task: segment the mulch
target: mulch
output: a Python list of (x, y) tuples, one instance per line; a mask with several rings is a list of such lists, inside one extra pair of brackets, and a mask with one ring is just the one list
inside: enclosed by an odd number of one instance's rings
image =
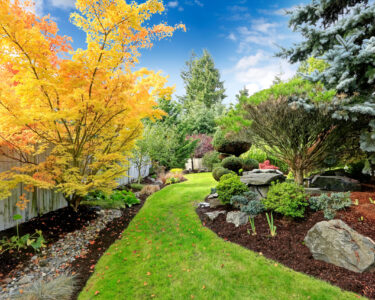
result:
[(121, 238), (121, 234), (128, 226), (131, 221), (136, 215), (145, 203), (146, 199), (141, 197), (141, 204), (122, 210), (122, 216), (113, 220), (113, 221), (107, 224), (107, 227), (100, 231), (94, 243), (90, 243), (87, 255), (77, 258), (72, 264), (72, 269), (76, 274), (76, 289), (74, 292), (72, 299), (77, 299), (79, 294), (94, 271), (94, 267), (100, 258), (104, 253), (117, 239)]
[[(210, 211), (221, 210), (231, 211), (233, 208), (229, 206), (223, 206), (212, 209), (210, 208), (198, 208), (197, 212), (202, 221), (203, 225), (209, 228), (219, 236), (225, 240), (236, 243), (253, 251), (260, 252), (266, 257), (276, 261), (296, 271), (304, 273), (324, 280), (345, 290), (352, 291), (375, 300), (375, 273), (365, 273), (359, 274), (331, 264), (316, 260), (312, 256), (309, 250), (304, 244), (304, 239), (308, 231), (318, 222), (325, 220), (322, 212), (307, 211), (304, 219), (296, 220), (287, 220), (280, 215), (274, 214), (274, 222), (277, 227), (277, 235), (274, 237), (270, 237), (269, 228), (265, 214), (260, 215), (255, 218), (255, 222), (257, 235), (253, 236), (251, 233), (251, 227), (249, 223), (237, 228), (232, 224), (226, 222), (226, 218), (223, 214), (213, 221), (203, 214)], [(359, 200), (359, 206), (354, 205), (347, 210), (338, 212), (335, 218), (342, 220), (355, 230), (362, 234), (375, 240), (375, 204), (371, 204), (368, 199), (370, 197), (375, 200), (375, 192), (353, 192), (351, 198)]]
[[(40, 217), (34, 218), (27, 222), (21, 224), (19, 227), (20, 236), (28, 233), (33, 234), (37, 229), (42, 230), (43, 235), (47, 242), (47, 246), (52, 244), (68, 233), (76, 230), (83, 229), (87, 221), (94, 221), (97, 217), (95, 210), (87, 206), (80, 206), (78, 212), (74, 212), (73, 208), (67, 207), (48, 213)], [(13, 270), (18, 269), (22, 269), (22, 266), (32, 259), (31, 258), (36, 254), (29, 249), (22, 250), (18, 251), (11, 251), (0, 254), (0, 281), (8, 277)], [(14, 227), (7, 230), (0, 232), (0, 239), (4, 237), (10, 237), (16, 235), (16, 228)]]
[[(84, 257), (79, 257), (72, 263), (71, 268), (75, 274), (76, 278), (76, 288), (72, 299), (76, 299), (94, 270), (95, 265), (103, 254), (117, 239), (121, 238), (121, 234), (127, 227), (131, 221), (143, 206), (147, 197), (140, 197), (141, 203), (122, 210), (122, 215), (106, 225), (108, 226), (100, 231), (94, 242), (90, 244), (87, 253)], [(96, 210), (98, 208), (86, 206), (80, 206), (77, 212), (68, 207), (60, 209), (32, 219), (24, 223), (19, 226), (20, 236), (29, 233), (34, 233), (36, 229), (42, 230), (43, 235), (47, 242), (47, 247), (51, 245), (68, 233), (77, 230), (84, 230), (87, 221), (94, 222), (97, 217)], [(25, 250), (6, 252), (0, 255), (0, 282), (5, 279), (11, 276), (12, 272), (22, 269), (31, 259), (36, 254), (29, 249)], [(0, 238), (16, 235), (16, 228), (11, 228), (0, 233)], [(145, 181), (141, 183), (147, 184), (152, 183), (152, 181)]]

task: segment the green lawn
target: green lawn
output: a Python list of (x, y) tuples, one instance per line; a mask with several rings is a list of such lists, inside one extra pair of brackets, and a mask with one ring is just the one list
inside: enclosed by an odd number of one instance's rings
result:
[(355, 294), (343, 292), (338, 288), (323, 282), (293, 271), (246, 249), (218, 238), (215, 234), (201, 225), (193, 204), (202, 201), (215, 183), (210, 174), (196, 174), (187, 176), (189, 180), (183, 183), (170, 186), (151, 196), (139, 213), (124, 232), (122, 239), (113, 244), (97, 265), (93, 275), (80, 295), (78, 299), (237, 299), (358, 299)]

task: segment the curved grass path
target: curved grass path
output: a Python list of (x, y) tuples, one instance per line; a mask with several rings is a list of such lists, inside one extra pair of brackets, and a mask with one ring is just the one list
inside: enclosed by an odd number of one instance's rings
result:
[(200, 202), (215, 184), (210, 174), (196, 174), (188, 176), (189, 181), (168, 187), (150, 197), (142, 209), (124, 232), (122, 239), (115, 242), (97, 264), (95, 271), (78, 299), (230, 299), (355, 299), (359, 296), (341, 290), (326, 283), (288, 269), (237, 245), (222, 240), (208, 229), (204, 228), (195, 212), (193, 203)]

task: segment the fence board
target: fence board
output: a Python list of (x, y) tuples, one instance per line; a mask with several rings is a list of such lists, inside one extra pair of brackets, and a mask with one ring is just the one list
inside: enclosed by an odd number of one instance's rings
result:
[[(34, 189), (34, 192), (28, 192), (24, 190), (24, 187), (21, 183), (17, 188), (12, 191), (12, 195), (6, 199), (0, 200), (0, 231), (10, 228), (16, 225), (15, 221), (13, 219), (14, 214), (18, 214), (22, 215), (22, 219), (20, 223), (25, 222), (35, 217), (67, 206), (67, 203), (62, 195), (49, 190)], [(118, 185), (125, 185), (135, 181), (138, 177), (138, 172), (135, 166), (130, 162), (128, 171), (128, 175), (118, 179)], [(8, 170), (15, 166), (19, 166), (20, 164), (3, 156), (0, 156), (0, 173)], [(20, 211), (15, 205), (24, 192), (29, 201), (27, 209)], [(150, 165), (143, 167), (141, 173), (142, 177), (145, 177), (149, 175)], [(37, 158), (38, 162), (43, 160), (43, 156)], [(2, 149), (4, 151), (8, 151), (3, 149)]]

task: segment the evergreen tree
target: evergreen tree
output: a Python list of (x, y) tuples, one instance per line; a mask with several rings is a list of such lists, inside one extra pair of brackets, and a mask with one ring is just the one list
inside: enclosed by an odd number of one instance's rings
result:
[(190, 103), (198, 101), (199, 102), (204, 103), (207, 108), (210, 108), (216, 104), (221, 104), (223, 99), (226, 97), (223, 83), (220, 79), (219, 69), (215, 68), (214, 60), (207, 50), (203, 50), (203, 56), (198, 59), (194, 53), (191, 58), (186, 64), (186, 69), (180, 74), (184, 82), (186, 90), (186, 95), (180, 98), (185, 106)]
[(278, 55), (289, 59), (292, 63), (305, 61), (312, 56), (325, 61), (328, 65), (322, 70), (317, 69), (310, 74), (305, 74), (306, 78), (314, 82), (321, 82), (327, 88), (336, 90), (338, 96), (333, 99), (330, 108), (333, 112), (333, 116), (338, 119), (350, 120), (356, 122), (358, 127), (362, 127), (360, 142), (361, 149), (367, 153), (368, 161), (367, 166), (372, 173), (375, 171), (375, 122), (373, 118), (375, 114), (375, 100), (374, 96), (375, 88), (374, 82), (375, 78), (375, 4), (367, 1), (333, 0), (313, 0), (310, 4), (299, 6), (294, 10), (290, 12), (290, 28), (302, 34), (304, 40), (290, 49), (285, 49)]

